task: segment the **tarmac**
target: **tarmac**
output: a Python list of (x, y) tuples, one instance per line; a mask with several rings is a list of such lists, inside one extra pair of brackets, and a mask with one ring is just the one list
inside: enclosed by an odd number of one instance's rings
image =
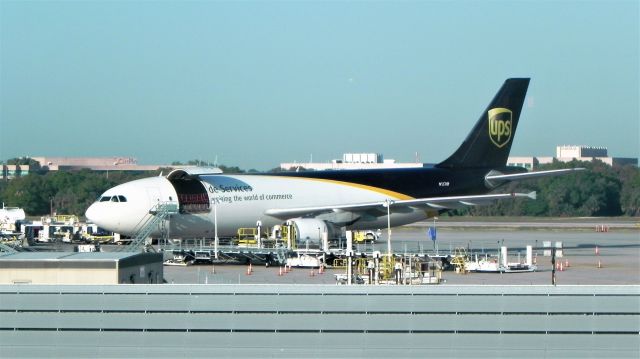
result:
[[(623, 228), (610, 227), (608, 232), (596, 232), (591, 226), (582, 228), (570, 226), (564, 228), (539, 226), (495, 227), (479, 230), (468, 224), (464, 226), (443, 226), (438, 228), (437, 241), (432, 241), (427, 237), (424, 225), (393, 228), (391, 236), (392, 249), (397, 255), (407, 252), (433, 254), (436, 250), (440, 254), (448, 254), (458, 248), (463, 248), (472, 253), (496, 255), (502, 245), (509, 247), (509, 262), (516, 261), (519, 253), (523, 261), (526, 245), (533, 245), (537, 268), (537, 272), (517, 273), (475, 273), (459, 274), (452, 271), (443, 271), (442, 276), (444, 285), (551, 285), (552, 269), (550, 258), (544, 256), (543, 243), (549, 240), (553, 245), (562, 241), (563, 257), (556, 259), (563, 264), (563, 271), (556, 270), (556, 285), (640, 285), (640, 231), (637, 227)], [(182, 267), (164, 266), (164, 276), (167, 283), (182, 284), (287, 284), (336, 285), (335, 274), (345, 273), (345, 269), (329, 268), (321, 274), (308, 268), (295, 268), (286, 274), (281, 267), (267, 267), (263, 265), (252, 265), (250, 275), (247, 265), (217, 265), (205, 264)], [(374, 244), (355, 245), (356, 252), (370, 252), (376, 249), (386, 254), (387, 242), (387, 232), (383, 229), (381, 238)]]

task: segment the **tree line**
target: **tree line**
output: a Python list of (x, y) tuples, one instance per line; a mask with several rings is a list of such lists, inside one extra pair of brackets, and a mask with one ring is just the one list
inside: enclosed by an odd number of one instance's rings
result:
[[(585, 216), (640, 216), (640, 169), (635, 166), (609, 166), (597, 160), (590, 162), (555, 163), (541, 166), (539, 170), (544, 170), (570, 167), (584, 167), (588, 170), (573, 174), (555, 177), (547, 177), (514, 183), (499, 188), (495, 192), (537, 192), (537, 200), (518, 199), (510, 201), (500, 201), (494, 205), (473, 207), (452, 211), (449, 215), (496, 216), (558, 216), (562, 217)], [(101, 172), (88, 170), (72, 171), (49, 171), (45, 168), (40, 168), (37, 162), (27, 159), (13, 160), (6, 161), (10, 164), (30, 164), (29, 174), (9, 180), (0, 181), (0, 201), (9, 206), (22, 207), (29, 216), (46, 215), (53, 211), (59, 214), (70, 214), (83, 215), (87, 207), (106, 190), (116, 185), (136, 179), (158, 175), (156, 171), (145, 171), (135, 172), (115, 171)], [(218, 165), (225, 173), (242, 173), (247, 172), (237, 167)], [(202, 161), (188, 161), (188, 164), (203, 165)], [(160, 169), (166, 174), (172, 169)], [(280, 168), (274, 168), (269, 172), (278, 172)]]
[(570, 163), (555, 162), (551, 164), (539, 166), (539, 170), (548, 170), (572, 167), (582, 167), (587, 169), (573, 174), (514, 182), (498, 189), (496, 192), (524, 192), (537, 191), (537, 200), (517, 199), (510, 201), (498, 201), (495, 205), (473, 207), (455, 211), (451, 214), (458, 215), (491, 216), (540, 216), (563, 217), (616, 216), (640, 216), (640, 168), (631, 165), (621, 166), (610, 166), (598, 160), (590, 162), (584, 162), (574, 161)]

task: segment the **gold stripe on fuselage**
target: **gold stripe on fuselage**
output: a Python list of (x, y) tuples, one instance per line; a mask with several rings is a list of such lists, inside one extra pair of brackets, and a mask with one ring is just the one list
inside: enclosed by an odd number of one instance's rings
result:
[(270, 176), (272, 177), (279, 178), (298, 179), (316, 181), (341, 185), (367, 190), (379, 193), (393, 198), (399, 200), (406, 200), (415, 199), (415, 198), (401, 193), (377, 187), (366, 185), (350, 182), (328, 179), (306, 177), (286, 176)]

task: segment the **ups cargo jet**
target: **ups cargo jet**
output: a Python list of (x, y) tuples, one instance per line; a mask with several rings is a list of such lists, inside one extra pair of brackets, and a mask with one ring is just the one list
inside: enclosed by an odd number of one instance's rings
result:
[[(315, 171), (231, 175), (207, 168), (177, 169), (167, 175), (131, 181), (109, 189), (86, 210), (86, 218), (105, 229), (127, 235), (134, 235), (149, 217), (157, 214), (158, 208), (167, 203), (178, 209), (165, 223), (172, 238), (213, 237), (215, 232), (221, 237), (232, 237), (240, 227), (254, 227), (259, 220), (266, 228), (289, 221), (294, 224), (299, 238), (318, 240), (323, 237), (321, 232), (334, 231), (344, 227), (348, 229), (371, 229), (392, 226), (398, 226), (427, 219), (447, 210), (469, 206), (486, 205), (498, 200), (518, 198), (535, 199), (535, 193), (488, 193), (508, 182), (537, 177), (564, 174), (577, 169), (529, 172), (522, 168), (505, 166), (517, 127), (529, 82), (529, 78), (511, 78), (505, 82), (459, 148), (448, 158), (435, 165), (418, 168)], [(150, 234), (160, 236), (160, 227)]]

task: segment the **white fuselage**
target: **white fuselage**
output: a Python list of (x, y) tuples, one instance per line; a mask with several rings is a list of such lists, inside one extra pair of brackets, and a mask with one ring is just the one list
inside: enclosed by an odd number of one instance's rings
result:
[[(401, 194), (377, 188), (340, 181), (295, 177), (260, 175), (201, 175), (200, 183), (205, 190), (198, 196), (206, 195), (208, 208), (194, 213), (183, 213), (172, 215), (169, 221), (169, 236), (177, 238), (200, 237), (213, 237), (217, 227), (217, 233), (219, 237), (234, 236), (239, 228), (256, 226), (257, 221), (261, 221), (262, 225), (268, 227), (283, 223), (286, 219), (273, 217), (265, 214), (266, 210), (328, 206), (410, 198)], [(178, 193), (171, 181), (164, 177), (153, 177), (125, 183), (110, 189), (103, 194), (99, 200), (90, 206), (86, 213), (87, 218), (106, 230), (117, 232), (126, 235), (133, 235), (140, 227), (143, 220), (148, 214), (150, 209), (158, 203), (174, 202), (184, 209), (190, 206), (183, 204), (183, 199), (197, 196), (192, 194), (187, 195)], [(387, 226), (387, 216), (359, 216), (349, 213), (332, 213), (323, 215), (329, 220), (336, 217), (342, 223), (354, 223), (348, 227), (352, 229), (382, 228)], [(391, 225), (395, 226), (414, 222), (428, 218), (424, 210), (411, 209), (396, 213), (391, 212)]]

